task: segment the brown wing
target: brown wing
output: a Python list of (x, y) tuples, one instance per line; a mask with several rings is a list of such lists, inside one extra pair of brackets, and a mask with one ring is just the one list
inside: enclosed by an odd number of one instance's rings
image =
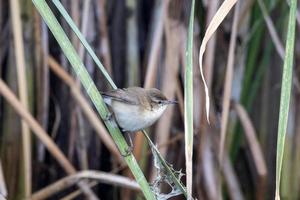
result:
[(134, 105), (135, 105), (139, 104), (139, 100), (137, 96), (135, 95), (134, 88), (126, 88), (124, 89), (118, 89), (110, 91), (104, 92), (100, 92), (101, 94), (104, 98), (107, 97), (117, 101), (124, 102)]

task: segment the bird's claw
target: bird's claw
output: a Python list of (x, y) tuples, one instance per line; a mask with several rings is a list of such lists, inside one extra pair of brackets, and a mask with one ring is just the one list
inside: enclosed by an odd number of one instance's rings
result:
[(133, 152), (133, 146), (127, 146), (129, 147), (125, 150), (125, 154), (120, 154), (124, 157), (127, 157), (131, 155)]
[(112, 118), (112, 113), (110, 112), (108, 112), (105, 117), (104, 120), (105, 121), (110, 121)]

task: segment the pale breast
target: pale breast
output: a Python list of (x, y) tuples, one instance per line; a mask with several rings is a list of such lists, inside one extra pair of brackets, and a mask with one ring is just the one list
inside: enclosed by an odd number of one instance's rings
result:
[(128, 131), (133, 132), (139, 130), (141, 130), (150, 126), (160, 117), (166, 108), (168, 106), (163, 106), (157, 109), (152, 110), (140, 109), (140, 107), (136, 105), (129, 105), (122, 102), (114, 101), (110, 101), (112, 102), (109, 102), (113, 110), (116, 119), (118, 124), (123, 130), (124, 131)]
[(147, 120), (147, 123), (148, 121), (147, 126), (151, 126), (163, 113), (165, 110), (167, 106), (168, 105), (164, 105), (156, 109), (150, 110), (146, 110), (144, 113), (144, 118), (147, 118), (146, 122)]

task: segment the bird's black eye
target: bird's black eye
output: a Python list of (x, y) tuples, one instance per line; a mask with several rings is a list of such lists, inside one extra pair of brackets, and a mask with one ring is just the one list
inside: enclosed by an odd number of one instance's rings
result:
[(162, 104), (163, 102), (162, 101), (158, 101), (158, 104)]

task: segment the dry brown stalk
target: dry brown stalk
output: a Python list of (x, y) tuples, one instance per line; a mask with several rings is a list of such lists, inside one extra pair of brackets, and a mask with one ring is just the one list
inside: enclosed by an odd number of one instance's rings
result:
[[(34, 21), (34, 41), (35, 45), (34, 46), (35, 61), (36, 71), (36, 80), (37, 84), (36, 99), (38, 99), (37, 103), (37, 120), (45, 130), (48, 126), (49, 102), (49, 69), (47, 65), (47, 59), (49, 51), (48, 46), (48, 31), (44, 22), (42, 22), (41, 18), (37, 11), (33, 9)], [(37, 143), (37, 151), (38, 157), (37, 155), (39, 161), (43, 161), (45, 157), (45, 148), (42, 143)]]
[(214, 145), (210, 135), (214, 133), (208, 128), (206, 129), (208, 133), (202, 136), (203, 143), (201, 146), (202, 160), (203, 164), (202, 168), (203, 172), (203, 183), (202, 183), (205, 188), (206, 194), (207, 192), (208, 199), (220, 199), (219, 193), (218, 182), (218, 173), (215, 172), (216, 167), (216, 163), (213, 154), (212, 150), (214, 149)]
[[(20, 100), (23, 106), (28, 110), (28, 93), (27, 89), (26, 68), (25, 64), (24, 45), (23, 40), (22, 25), (20, 13), (20, 6), (18, 0), (10, 0), (10, 12), (12, 20), (12, 26), (14, 39), (15, 61), (16, 61), (17, 73), (18, 89)], [(23, 170), (24, 182), (22, 185), (24, 186), (25, 198), (27, 198), (31, 195), (32, 181), (31, 157), (31, 137), (29, 128), (27, 124), (22, 120), (22, 137), (23, 159), (24, 165)]]
[(285, 55), (285, 51), (282, 43), (276, 31), (276, 29), (273, 22), (271, 18), (268, 14), (267, 8), (266, 7), (263, 1), (259, 0), (258, 1), (258, 3), (263, 15), (263, 17), (267, 26), (269, 33), (273, 42), (275, 46), (275, 48), (281, 59), (283, 60)]
[[(83, 3), (83, 9), (81, 19), (81, 26), (80, 31), (84, 37), (85, 38), (86, 38), (88, 29), (88, 21), (90, 12), (90, 8), (91, 0), (85, 0)], [(78, 53), (82, 61), (84, 59), (85, 49), (86, 48), (82, 45), (79, 45)]]
[(99, 10), (99, 26), (101, 49), (101, 53), (103, 57), (102, 62), (103, 60), (103, 66), (105, 66), (111, 77), (112, 75), (111, 58), (110, 51), (110, 47), (108, 35), (107, 21), (106, 16), (105, 10), (106, 0), (98, 0), (97, 3)]
[[(18, 100), (14, 94), (7, 86), (1, 78), (0, 80), (0, 93), (15, 110), (28, 125), (39, 139), (41, 140), (48, 150), (57, 161), (68, 174), (72, 174), (76, 173), (76, 170), (57, 146), (45, 131), (32, 116), (27, 110)], [(85, 182), (79, 182), (78, 184), (81, 189), (83, 190), (86, 195), (92, 199), (98, 199), (93, 193), (87, 186)]]
[[(153, 30), (153, 35), (150, 50), (147, 66), (147, 69), (145, 81), (144, 88), (149, 88), (153, 87), (156, 79), (156, 75), (158, 63), (159, 55), (161, 48), (163, 34), (164, 28), (164, 23), (166, 16), (167, 10), (169, 3), (170, 0), (164, 0), (162, 3), (161, 13), (157, 16), (153, 16), (153, 23), (155, 24), (155, 28)], [(156, 20), (154, 19), (159, 18)]]
[(98, 116), (91, 107), (87, 100), (85, 99), (77, 85), (76, 86), (75, 82), (70, 75), (66, 72), (64, 70), (55, 60), (54, 58), (50, 56), (48, 60), (48, 63), (51, 70), (69, 86), (71, 90), (71, 93), (76, 101), (77, 101), (83, 112), (86, 116), (89, 121), (96, 131), (97, 134), (101, 140), (108, 149), (115, 157), (121, 164), (123, 160), (115, 144), (111, 138), (105, 127), (101, 121)]
[[(161, 91), (165, 94), (168, 99), (174, 99), (176, 92), (176, 85), (177, 87), (176, 81), (178, 73), (179, 67), (179, 51), (181, 42), (180, 39), (181, 39), (180, 35), (184, 33), (184, 27), (179, 24), (177, 20), (171, 19), (171, 17), (167, 17), (165, 20), (166, 46), (166, 57), (164, 65), (165, 65), (164, 73), (162, 75), (162, 87)], [(158, 122), (156, 128), (155, 140), (158, 143), (165, 143), (168, 139), (169, 141), (171, 122), (172, 122), (172, 118), (174, 107), (170, 106), (165, 112)], [(162, 156), (166, 156), (167, 148), (161, 148), (160, 152)]]
[(110, 184), (135, 190), (140, 190), (139, 186), (134, 180), (118, 175), (103, 172), (88, 170), (90, 171), (82, 171), (72, 175), (63, 178), (40, 190), (33, 194), (31, 198), (36, 200), (41, 199), (45, 199), (69, 187), (70, 187), (78, 182), (83, 179), (92, 179), (96, 180), (101, 183)]
[[(73, 137), (74, 135), (72, 142), (75, 147), (76, 142), (79, 145), (76, 145), (77, 152), (79, 159), (80, 165), (80, 169), (85, 170), (89, 169), (88, 168), (88, 164), (87, 145), (87, 139), (89, 136), (86, 132), (85, 130), (82, 113), (78, 106), (78, 104), (76, 104), (71, 112), (72, 120), (71, 118), (72, 125), (71, 130)], [(91, 1), (87, 0), (83, 2), (83, 6), (81, 16), (80, 32), (81, 32), (84, 38), (88, 37), (87, 36), (87, 32), (90, 27), (88, 22), (90, 14), (90, 9)], [(79, 43), (77, 47), (79, 56), (82, 61), (84, 61), (85, 49), (83, 45)], [(80, 82), (78, 77), (76, 75), (75, 80), (76, 78), (76, 83), (80, 89), (80, 86), (81, 88)], [(71, 148), (69, 152), (73, 152)], [(72, 13), (76, 15), (78, 12), (76, 13)], [(79, 2), (76, 3), (79, 5)], [(76, 41), (78, 41), (76, 37)], [(78, 11), (80, 10), (79, 8)]]
[(228, 188), (228, 193), (230, 197), (230, 199), (235, 200), (242, 200), (244, 199), (240, 186), (240, 182), (239, 184), (238, 179), (237, 175), (236, 175), (228, 155), (224, 155), (226, 156), (223, 158), (224, 163), (223, 164), (223, 171), (224, 177), (226, 184), (227, 190)]
[(223, 110), (221, 120), (221, 137), (220, 141), (219, 158), (219, 162), (221, 166), (223, 162), (222, 162), (224, 154), (224, 148), (226, 136), (227, 127), (229, 114), (230, 107), (231, 91), (232, 87), (233, 75), (235, 56), (235, 52), (237, 35), (237, 26), (239, 15), (239, 2), (238, 2), (235, 8), (231, 35), (229, 47), (228, 58), (227, 63), (225, 80), (222, 107)]
[[(145, 79), (144, 88), (149, 88), (154, 87), (157, 74), (157, 70), (159, 57), (159, 52), (161, 51), (161, 47), (163, 35), (163, 31), (164, 23), (169, 2), (169, 0), (166, 0), (162, 2), (161, 13), (159, 13), (159, 16), (153, 16), (153, 25), (155, 25), (155, 28), (153, 28), (153, 34), (148, 61), (147, 66), (147, 70)], [(145, 141), (144, 138), (143, 134), (136, 134), (136, 136), (134, 140), (134, 156), (135, 154), (137, 160), (141, 160), (140, 159), (141, 154), (137, 152), (141, 152), (143, 146)], [(159, 21), (154, 19), (159, 18)]]
[[(67, 195), (60, 199), (61, 200), (72, 200), (74, 199), (78, 196), (82, 194), (81, 190), (75, 190), (75, 191)], [(92, 188), (98, 184), (98, 182), (96, 181), (92, 181), (88, 183), (88, 185), (91, 189)]]
[(256, 1), (254, 0), (247, 0), (249, 1), (241, 2), (242, 5), (241, 6), (240, 17), (239, 18), (237, 27), (239, 28), (237, 28), (239, 31), (242, 26), (243, 24), (244, 26), (246, 16), (248, 15), (251, 10), (251, 9), (253, 5)]
[(256, 186), (256, 199), (264, 199), (264, 195), (266, 194), (267, 174), (267, 168), (265, 160), (258, 140), (256, 135), (257, 135), (253, 125), (246, 111), (243, 106), (237, 103), (233, 103), (233, 107), (237, 114), (239, 119), (240, 120), (243, 127), (244, 131), (251, 154), (252, 158), (253, 158), (255, 167), (258, 175), (258, 180)]

